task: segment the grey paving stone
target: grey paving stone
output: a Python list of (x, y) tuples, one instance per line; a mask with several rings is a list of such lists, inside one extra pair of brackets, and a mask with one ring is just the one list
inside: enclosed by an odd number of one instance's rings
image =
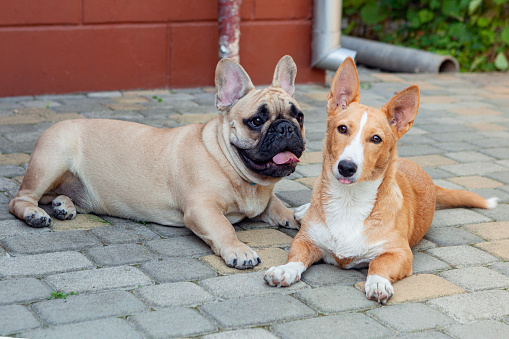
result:
[(509, 276), (509, 262), (499, 262), (501, 263), (496, 263), (491, 265), (490, 268), (491, 268), (507, 276)]
[(507, 204), (500, 204), (494, 209), (489, 210), (481, 209), (476, 209), (476, 211), (495, 221), (509, 221), (509, 205)]
[(506, 276), (494, 270), (484, 267), (467, 267), (469, 268), (464, 268), (446, 271), (439, 274), (443, 278), (469, 291), (474, 291), (490, 289), (506, 288), (509, 287), (509, 277)]
[(399, 156), (403, 157), (418, 156), (422, 155), (441, 154), (445, 152), (441, 149), (430, 145), (404, 145), (400, 147), (398, 147), (398, 152)]
[(3, 177), (1, 177), (0, 180), (0, 191), (4, 192), (2, 191), (16, 190), (20, 187), (10, 179)]
[(489, 338), (509, 338), (509, 326), (501, 322), (493, 320), (487, 320), (469, 324), (458, 325), (452, 326), (446, 330), (447, 333), (456, 338), (468, 339)]
[(495, 161), (495, 158), (489, 156), (481, 153), (480, 152), (470, 151), (463, 151), (461, 152), (456, 152), (446, 153), (445, 156), (452, 159), (462, 163), (483, 162)]
[(499, 259), (491, 255), (476, 248), (469, 246), (463, 245), (461, 246), (454, 246), (435, 248), (426, 251), (428, 253), (442, 260), (456, 268), (461, 268), (471, 266), (480, 266), (500, 261)]
[(413, 263), (412, 265), (414, 274), (429, 273), (451, 269), (450, 265), (442, 261), (422, 252), (417, 252), (419, 253), (414, 253), (413, 258)]
[(316, 315), (316, 312), (296, 299), (286, 295), (269, 295), (239, 299), (231, 299), (223, 302), (207, 304), (199, 307), (200, 311), (217, 321), (222, 328), (229, 328), (242, 327), (252, 325), (263, 325), (283, 321), (288, 321)]
[(138, 314), (130, 317), (130, 320), (135, 323), (138, 328), (147, 334), (152, 338), (182, 337), (198, 335), (217, 331), (217, 327), (195, 310), (186, 308), (172, 308), (168, 309), (155, 311)]
[(71, 250), (80, 250), (91, 247), (103, 245), (93, 236), (86, 231), (78, 230), (73, 230), (71, 231), (64, 231), (15, 236), (1, 240), (1, 242), (8, 250), (14, 253), (25, 254), (34, 254), (52, 252)]
[(99, 238), (103, 243), (108, 244), (139, 243), (155, 239), (159, 239), (159, 236), (150, 230), (146, 227), (140, 224), (132, 223), (127, 223), (123, 225), (108, 226), (92, 229), (90, 232)]
[(506, 168), (502, 166), (498, 165), (494, 163), (478, 162), (471, 162), (473, 163), (468, 163), (440, 166), (439, 168), (450, 172), (456, 175), (462, 176), (477, 175), (484, 175), (490, 173), (498, 172), (506, 170)]
[(295, 207), (301, 206), (301, 205), (309, 203), (311, 199), (312, 191), (310, 190), (303, 190), (301, 191), (287, 191), (277, 192), (276, 195), (278, 197), (284, 202), (288, 203), (290, 206)]
[(472, 151), (477, 150), (480, 148), (477, 146), (466, 142), (456, 141), (458, 142), (451, 141), (453, 142), (444, 142), (434, 143), (433, 146), (437, 147), (446, 151), (451, 152)]
[(432, 167), (424, 167), (423, 170), (433, 179), (441, 179), (453, 177), (455, 175), (453, 175), (449, 172), (442, 170), (438, 168)]
[(249, 219), (245, 219), (241, 221), (235, 224), (234, 223), (234, 227), (238, 227), (243, 230), (263, 229), (272, 228), (278, 228), (264, 222), (258, 221), (254, 221)]
[(147, 242), (144, 245), (151, 250), (163, 256), (172, 257), (196, 257), (209, 254), (213, 254), (213, 252), (209, 246), (196, 236), (186, 236), (188, 237), (183, 237), (155, 240)]
[(118, 91), (105, 91), (101, 92), (91, 92), (87, 94), (88, 97), (93, 98), (102, 98), (121, 97), (122, 95), (122, 93)]
[(432, 228), (426, 233), (425, 238), (441, 246), (448, 246), (467, 245), (479, 243), (485, 241), (485, 240), (473, 234), (462, 229), (457, 228), (453, 227), (439, 227), (435, 228)]
[(296, 168), (296, 172), (300, 174), (305, 177), (314, 177), (319, 176), (322, 171), (322, 164), (312, 164), (308, 165), (300, 165)]
[(491, 219), (487, 217), (468, 209), (457, 208), (455, 209), (450, 209), (436, 210), (434, 216), (433, 221), (431, 227), (436, 227), (453, 226), (466, 224), (491, 222)]
[(93, 263), (86, 258), (83, 254), (76, 252), (57, 252), (55, 253), (48, 253), (28, 256), (8, 257), (2, 257), (0, 260), (0, 277), (5, 278), (9, 278), (30, 276), (34, 276), (38, 277), (56, 273), (74, 271), (94, 267)]
[(128, 266), (113, 267), (65, 273), (47, 276), (44, 281), (55, 290), (67, 293), (74, 292), (78, 293), (89, 292), (93, 292), (116, 289), (127, 289), (154, 284), (152, 280), (136, 267)]
[(321, 313), (329, 314), (356, 310), (367, 309), (378, 306), (378, 303), (368, 300), (364, 293), (351, 286), (331, 286), (323, 287), (300, 291), (294, 294), (296, 297)]
[(395, 336), (394, 332), (372, 319), (360, 313), (347, 313), (345, 314), (319, 317), (310, 319), (296, 321), (273, 325), (270, 330), (281, 338), (309, 338), (334, 339), (340, 336), (346, 338), (358, 338), (360, 339)]
[(298, 182), (293, 180), (284, 179), (280, 181), (279, 181), (274, 188), (273, 192), (276, 193), (276, 192), (289, 191), (295, 191), (308, 190), (310, 189), (306, 186)]
[(417, 244), (412, 247), (412, 251), (416, 252), (417, 251), (422, 251), (433, 248), (438, 247), (434, 243), (428, 240), (423, 238)]
[(410, 332), (444, 328), (456, 323), (455, 320), (426, 305), (419, 303), (410, 303), (378, 308), (368, 311), (366, 314), (375, 318), (384, 324), (400, 332)]
[(106, 338), (111, 339), (123, 339), (127, 338), (140, 339), (145, 337), (125, 320), (116, 318), (109, 318), (105, 319), (84, 322), (75, 324), (70, 324), (39, 329), (21, 333), (20, 336), (24, 338), (39, 339), (67, 339), (71, 338), (78, 339), (102, 339)]
[(302, 275), (301, 280), (312, 286), (324, 286), (340, 284), (341, 285), (353, 285), (358, 282), (365, 281), (366, 276), (358, 271), (353, 269), (349, 270), (343, 270), (336, 266), (328, 264), (314, 264), (305, 271)]
[(156, 258), (157, 256), (146, 248), (137, 244), (123, 244), (119, 245), (113, 245), (88, 249), (84, 253), (96, 263), (101, 266), (115, 266), (129, 264), (135, 264), (145, 262)]
[(192, 231), (185, 227), (171, 226), (165, 226), (151, 223), (146, 225), (153, 231), (160, 235), (161, 237), (166, 238), (170, 238), (184, 236), (195, 235)]
[(12, 236), (20, 235), (37, 234), (51, 232), (51, 228), (34, 228), (29, 226), (23, 221), (17, 219), (13, 219), (14, 217), (10, 214), (5, 216), (9, 220), (0, 220), (0, 239)]
[(150, 309), (145, 305), (131, 293), (124, 291), (115, 291), (113, 292), (101, 293), (82, 295), (71, 295), (65, 299), (56, 299), (39, 302), (32, 305), (32, 309), (49, 325), (58, 325), (93, 320), (110, 317), (121, 317), (147, 311)]
[(25, 170), (23, 167), (15, 165), (0, 165), (0, 177), (8, 177), (10, 178), (15, 177), (22, 176), (25, 174)]
[(205, 264), (195, 259), (185, 258), (171, 258), (173, 259), (155, 260), (142, 264), (140, 268), (159, 283), (166, 282), (188, 281), (199, 280), (212, 277), (217, 276), (217, 273)]
[(509, 184), (509, 171), (505, 171), (503, 172), (498, 172), (494, 173), (486, 174), (486, 177), (500, 181), (506, 184)]
[(259, 295), (276, 294), (289, 294), (309, 287), (308, 285), (302, 282), (298, 282), (288, 287), (282, 288), (274, 288), (266, 283), (263, 277), (264, 272), (252, 272), (254, 273), (238, 274), (207, 279), (200, 281), (199, 284), (216, 296), (223, 299), (240, 298)]
[(201, 287), (194, 283), (188, 282), (177, 282), (175, 283), (167, 283), (142, 287), (135, 290), (135, 293), (148, 304), (154, 307), (190, 306), (195, 306), (214, 301), (215, 300), (214, 296)]
[(45, 299), (51, 296), (51, 289), (45, 284), (39, 280), (34, 278), (18, 278), (20, 279), (15, 279), (0, 281), (0, 305), (16, 303), (25, 303)]
[(6, 335), (39, 327), (42, 325), (33, 314), (25, 306), (19, 305), (9, 305), (7, 306), (0, 306), (0, 335)]
[(499, 159), (509, 159), (509, 149), (506, 147), (500, 147), (496, 148), (492, 148), (482, 149), (481, 152), (486, 154), (492, 157)]
[(450, 189), (465, 189), (464, 187), (453, 183), (447, 180), (441, 179), (434, 179), (434, 184), (443, 188)]
[(447, 339), (451, 338), (451, 337), (440, 332), (436, 331), (425, 331), (421, 332), (418, 332), (406, 334), (398, 334), (398, 337), (406, 338), (411, 339)]
[(204, 339), (277, 339), (277, 337), (268, 331), (262, 328), (255, 328), (251, 329), (245, 329), (221, 332), (207, 335), (202, 337)]

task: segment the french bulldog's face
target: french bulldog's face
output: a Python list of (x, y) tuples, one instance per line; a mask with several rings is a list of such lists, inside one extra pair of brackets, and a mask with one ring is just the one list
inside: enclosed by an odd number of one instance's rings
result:
[[(226, 87), (218, 88), (218, 92), (216, 104), (221, 111), (222, 104), (233, 100), (224, 100), (229, 97), (237, 97), (232, 105), (223, 110), (225, 122), (228, 127), (229, 141), (244, 165), (251, 171), (261, 176), (277, 178), (285, 177), (293, 173), (304, 150), (304, 116), (298, 104), (293, 98), (296, 67), (291, 58), (287, 56), (281, 59), (276, 68), (272, 85), (266, 89), (256, 90), (244, 70), (237, 64), (231, 63), (229, 71), (233, 71), (232, 79), (238, 82), (237, 86), (230, 84), (230, 88), (241, 89), (245, 86), (244, 93), (233, 95), (220, 90)], [(216, 87), (218, 78), (216, 74)]]

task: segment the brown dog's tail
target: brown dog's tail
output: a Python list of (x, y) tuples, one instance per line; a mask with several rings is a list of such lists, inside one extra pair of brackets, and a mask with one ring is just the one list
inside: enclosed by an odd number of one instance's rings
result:
[(462, 190), (446, 189), (435, 185), (436, 189), (436, 201), (438, 205), (446, 207), (460, 207), (475, 208), (492, 209), (496, 207), (498, 203), (498, 198), (494, 197), (493, 198), (485, 199), (478, 195), (474, 193)]

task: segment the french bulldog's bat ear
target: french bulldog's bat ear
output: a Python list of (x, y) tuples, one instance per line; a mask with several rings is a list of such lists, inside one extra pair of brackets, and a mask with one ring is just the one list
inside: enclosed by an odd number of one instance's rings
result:
[(398, 139), (402, 137), (412, 126), (418, 111), (420, 97), (418, 85), (412, 85), (396, 95), (381, 109), (385, 113), (387, 118)]
[(338, 69), (333, 79), (330, 91), (327, 97), (327, 111), (329, 115), (339, 109), (340, 111), (344, 109), (353, 102), (359, 102), (360, 98), (360, 90), (359, 79), (354, 60), (350, 56), (343, 61), (343, 62)]
[(239, 100), (249, 92), (255, 88), (250, 79), (250, 78), (243, 68), (237, 62), (232, 59), (225, 58), (225, 59), (220, 60), (216, 68), (215, 78), (216, 94), (216, 106), (219, 111), (224, 111), (230, 109)]
[(281, 58), (276, 67), (273, 78), (272, 85), (274, 87), (280, 87), (284, 89), (290, 96), (294, 97), (295, 87), (295, 80), (297, 72), (297, 67), (291, 56), (286, 55)]

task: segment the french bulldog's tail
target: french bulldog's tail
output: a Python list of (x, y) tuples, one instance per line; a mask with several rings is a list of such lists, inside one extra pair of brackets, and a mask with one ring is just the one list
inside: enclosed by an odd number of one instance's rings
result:
[(435, 185), (436, 191), (436, 203), (442, 207), (462, 207), (473, 208), (492, 209), (496, 207), (498, 203), (498, 198), (494, 197), (493, 198), (485, 199), (478, 195), (474, 193), (462, 190), (458, 190), (446, 189)]

